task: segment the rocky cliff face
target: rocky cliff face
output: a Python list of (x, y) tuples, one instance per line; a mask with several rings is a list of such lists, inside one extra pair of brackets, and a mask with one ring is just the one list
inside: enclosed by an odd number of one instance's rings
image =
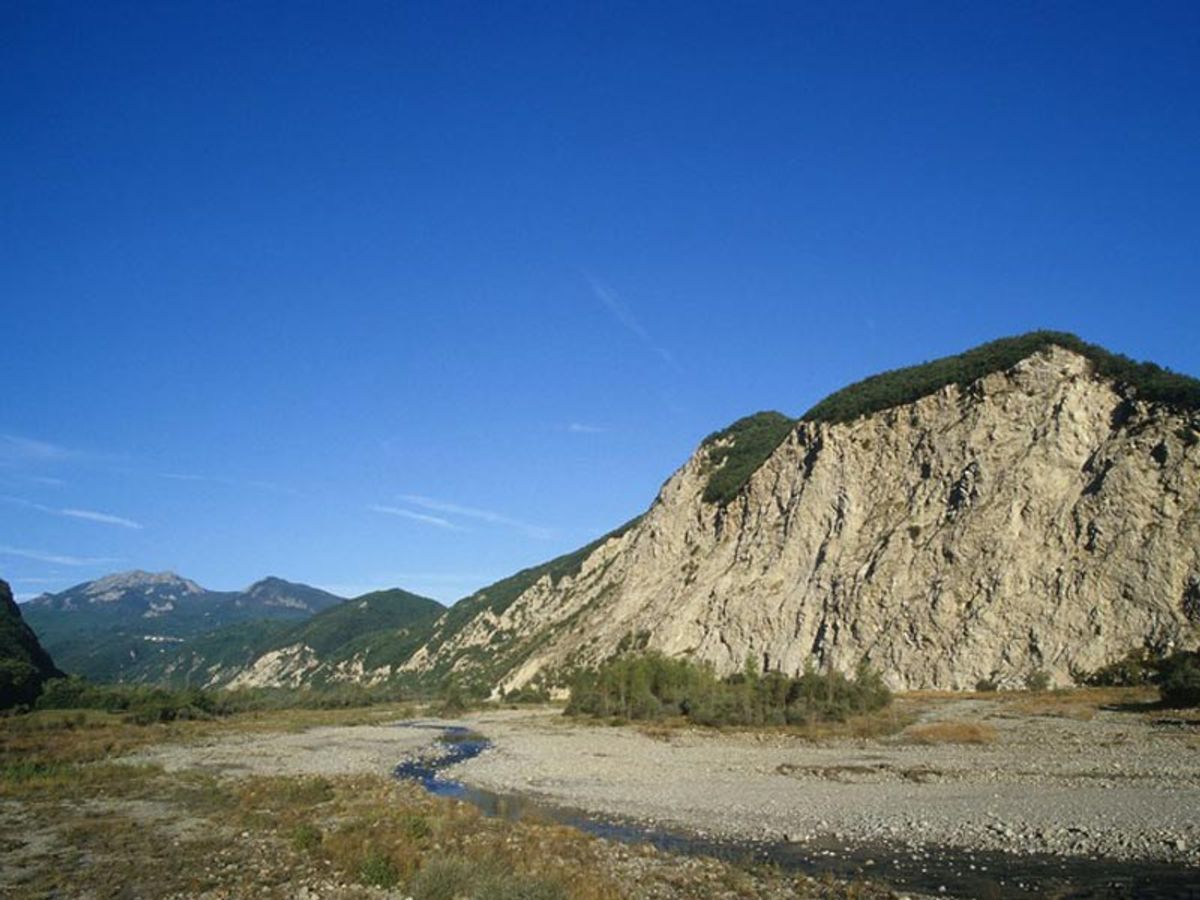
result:
[(984, 677), (1015, 684), (1037, 669), (1066, 684), (1074, 670), (1092, 670), (1136, 647), (1193, 643), (1200, 618), (1200, 416), (1128, 397), (1077, 352), (1051, 347), (963, 387), (952, 385), (917, 401), (840, 424), (800, 421), (731, 501), (723, 505), (702, 500), (713, 467), (714, 445), (704, 446), (665, 484), (649, 511), (634, 526), (591, 551), (571, 574), (541, 577), (500, 611), (480, 602), (471, 616), (441, 630), (405, 664), (413, 673), (486, 670), (502, 690), (520, 687), (538, 676), (601, 660), (630, 644), (709, 661), (721, 672), (738, 671), (750, 657), (761, 667), (796, 674), (810, 663), (849, 671), (865, 659), (895, 688), (968, 688)]

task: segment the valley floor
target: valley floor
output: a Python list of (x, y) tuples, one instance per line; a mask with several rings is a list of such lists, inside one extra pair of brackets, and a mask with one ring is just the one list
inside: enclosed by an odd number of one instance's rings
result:
[[(0, 849), (4, 849), (0, 896), (207, 896), (438, 897), (420, 886), (445, 859), (458, 860), (460, 878), (499, 866), (505, 879), (536, 878), (559, 891), (535, 896), (572, 898), (809, 897), (886, 896), (863, 879), (889, 880), (892, 855), (863, 862), (852, 883), (623, 846), (539, 821), (502, 822), (389, 777), (402, 758), (436, 756), (438, 729), (397, 726), (415, 711), (376, 709), (367, 712), (238, 719), (142, 729), (109, 721), (57, 721), (41, 713), (0, 722)], [(683, 724), (615, 726), (569, 719), (552, 709), (492, 709), (455, 720), (489, 737), (491, 748), (444, 773), (468, 785), (607, 817), (739, 842), (764, 841), (815, 857), (848, 857), (865, 846), (920, 861), (928, 847), (961, 848), (965, 854), (1058, 854), (1096, 866), (1155, 865), (1173, 878), (1156, 896), (1188, 896), (1189, 872), (1200, 863), (1200, 717), (1156, 709), (1134, 692), (1075, 692), (1060, 695), (902, 696), (865, 739), (832, 733), (713, 731)]]

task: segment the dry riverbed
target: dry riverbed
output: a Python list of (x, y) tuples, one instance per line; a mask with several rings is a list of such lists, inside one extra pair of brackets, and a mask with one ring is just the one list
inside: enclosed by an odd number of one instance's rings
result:
[[(912, 848), (935, 846), (1008, 853), (1163, 862), (1181, 866), (1200, 866), (1200, 719), (1136, 704), (1136, 694), (1092, 694), (919, 696), (898, 699), (895, 714), (912, 723), (897, 733), (874, 739), (833, 738), (818, 741), (785, 732), (725, 732), (699, 728), (619, 727), (569, 720), (554, 710), (489, 710), (455, 720), (484, 734), (493, 745), (477, 757), (446, 771), (446, 777), (498, 793), (514, 793), (608, 817), (723, 839), (782, 842), (826, 848), (874, 842)], [(435, 730), (364, 725), (356, 728), (318, 728), (299, 734), (241, 737), (192, 746), (154, 748), (149, 758), (170, 770), (186, 768), (282, 773), (388, 772), (402, 758), (431, 754)]]
[[(820, 843), (880, 841), (914, 846), (937, 845), (1025, 854), (1038, 853), (1200, 865), (1200, 721), (1161, 711), (1133, 711), (1072, 702), (1059, 696), (1019, 699), (999, 697), (978, 699), (914, 698), (903, 700), (918, 721), (900, 733), (880, 739), (814, 742), (785, 733), (725, 733), (695, 728), (646, 730), (576, 723), (554, 714), (500, 711), (472, 716), (466, 722), (491, 738), (494, 747), (447, 773), (465, 783), (499, 792), (519, 792), (594, 812), (732, 838)], [(956, 737), (977, 743), (948, 743)]]

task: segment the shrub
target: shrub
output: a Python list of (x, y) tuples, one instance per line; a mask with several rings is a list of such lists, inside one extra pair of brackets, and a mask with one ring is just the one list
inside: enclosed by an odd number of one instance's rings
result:
[(1160, 686), (1160, 695), (1164, 704), (1173, 707), (1191, 707), (1200, 706), (1200, 652), (1180, 652), (1174, 654), (1163, 662)]
[(1141, 686), (1153, 683), (1159, 680), (1163, 659), (1161, 655), (1153, 653), (1145, 648), (1136, 648), (1120, 659), (1090, 673), (1083, 673), (1076, 677), (1076, 681), (1087, 686), (1100, 687), (1126, 687)]
[(974, 691), (986, 693), (996, 692), (998, 689), (998, 684), (994, 679), (988, 678), (982, 678), (976, 682)]
[(321, 833), (319, 829), (311, 824), (306, 823), (297, 826), (292, 832), (292, 844), (299, 851), (310, 852), (318, 847), (321, 842)]
[(440, 715), (450, 717), (462, 714), (468, 707), (468, 703), (466, 693), (457, 677), (452, 675), (447, 678), (442, 687), (439, 710)]
[(1048, 690), (1051, 684), (1051, 678), (1048, 672), (1038, 670), (1030, 673), (1026, 676), (1025, 683), (1026, 690), (1033, 692), (1040, 692)]
[(378, 852), (372, 852), (366, 856), (360, 866), (359, 873), (359, 879), (363, 884), (388, 889), (396, 886), (399, 881), (399, 873), (396, 867), (388, 857)]

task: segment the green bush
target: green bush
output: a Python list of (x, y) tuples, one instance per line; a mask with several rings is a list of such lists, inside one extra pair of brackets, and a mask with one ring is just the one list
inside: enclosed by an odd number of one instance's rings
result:
[(1051, 679), (1050, 674), (1044, 671), (1038, 670), (1028, 674), (1025, 679), (1025, 689), (1032, 692), (1040, 692), (1048, 690), (1051, 684)]
[(311, 852), (321, 845), (321, 832), (317, 827), (311, 824), (305, 823), (297, 826), (292, 833), (292, 844), (298, 851)]
[(797, 679), (775, 672), (760, 675), (749, 661), (743, 672), (720, 680), (710, 667), (653, 653), (617, 656), (596, 670), (580, 671), (572, 682), (567, 714), (634, 720), (652, 720), (681, 715), (698, 724), (713, 726), (728, 725), (761, 726), (837, 721), (882, 708), (891, 702), (891, 694), (877, 674), (864, 664), (852, 679), (832, 670), (821, 674), (810, 668)]
[(988, 678), (982, 678), (977, 681), (975, 685), (975, 691), (985, 693), (997, 692), (999, 685), (995, 680)]
[(1179, 652), (1164, 660), (1161, 670), (1160, 695), (1163, 703), (1168, 706), (1178, 708), (1200, 706), (1200, 652)]
[(1144, 648), (1136, 648), (1120, 659), (1090, 673), (1084, 673), (1076, 676), (1076, 682), (1086, 686), (1099, 687), (1129, 687), (1140, 686), (1156, 683), (1160, 678), (1163, 657)]
[(366, 885), (388, 889), (395, 887), (399, 881), (399, 873), (393, 862), (387, 856), (374, 852), (366, 856), (360, 866), (359, 873), (359, 880)]

